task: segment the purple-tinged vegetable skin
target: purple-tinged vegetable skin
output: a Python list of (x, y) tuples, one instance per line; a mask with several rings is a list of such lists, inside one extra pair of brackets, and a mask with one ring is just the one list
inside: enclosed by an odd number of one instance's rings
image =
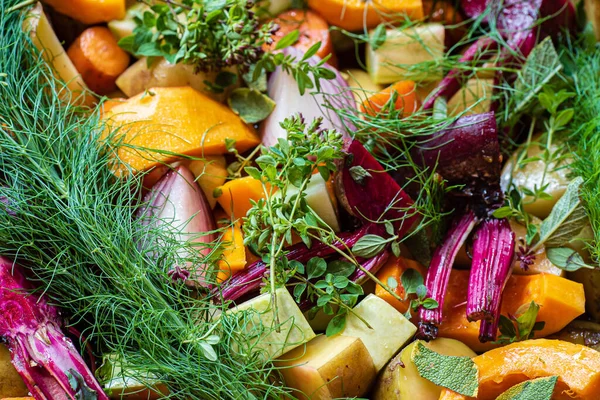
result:
[(0, 336), (4, 337), (11, 352), (12, 363), (23, 379), (33, 397), (37, 400), (61, 400), (90, 399), (109, 400), (70, 340), (60, 331), (58, 310), (47, 303), (45, 298), (30, 293), (32, 287), (26, 279), (19, 266), (4, 257), (0, 257)]
[[(260, 129), (262, 144), (268, 147), (275, 145), (280, 137), (286, 139), (287, 133), (279, 123), (291, 115), (299, 113), (309, 122), (320, 117), (324, 118), (320, 128), (325, 130), (334, 129), (343, 135), (349, 137), (347, 132), (355, 130), (355, 126), (348, 120), (340, 118), (335, 110), (356, 110), (356, 103), (347, 83), (338, 70), (327, 64), (321, 66), (335, 73), (335, 78), (331, 80), (320, 79), (320, 91), (309, 89), (302, 96), (294, 77), (286, 72), (281, 67), (277, 67), (270, 77), (267, 85), (269, 97), (277, 103), (276, 107), (266, 120), (261, 123)], [(305, 55), (302, 51), (293, 47), (289, 47), (282, 50), (283, 54), (300, 59)], [(321, 61), (319, 57), (314, 56), (306, 60), (311, 66), (315, 66)]]
[[(183, 243), (189, 241), (201, 244), (207, 244), (216, 240), (216, 233), (212, 233), (216, 228), (213, 212), (203, 192), (195, 181), (194, 176), (186, 166), (178, 166), (164, 175), (145, 196), (143, 200), (144, 206), (137, 212), (137, 217), (141, 219), (143, 224), (154, 228), (163, 224), (169, 229), (180, 231), (174, 234), (174, 239)], [(183, 269), (189, 269), (190, 275), (186, 282), (191, 285), (208, 286), (205, 277), (206, 273), (205, 266), (199, 266), (193, 267), (189, 265)], [(147, 246), (153, 247), (157, 244), (147, 241), (146, 237), (140, 242), (140, 250)], [(183, 258), (189, 257), (188, 249), (182, 249), (179, 255)], [(203, 255), (207, 255), (210, 251), (210, 247), (197, 249)], [(173, 266), (173, 271), (177, 271), (182, 266)]]
[(473, 258), (469, 281), (466, 311), (468, 321), (485, 320), (486, 324), (482, 323), (480, 339), (483, 342), (495, 339), (496, 331), (488, 332), (493, 325), (497, 326), (498, 322), (502, 293), (511, 271), (514, 257), (515, 236), (507, 219), (487, 219), (480, 225), (475, 234), (473, 242)]
[[(394, 225), (396, 233), (399, 237), (403, 237), (412, 227), (419, 217), (413, 207), (413, 201), (357, 139), (346, 143), (346, 157), (336, 177), (336, 195), (341, 204), (349, 213), (367, 224), (373, 224), (373, 221), (389, 221)], [(368, 174), (358, 180), (357, 176), (361, 172), (354, 172), (357, 168)]]
[(422, 140), (413, 152), (413, 160), (431, 168), (435, 168), (438, 173), (451, 184), (465, 184), (463, 191), (472, 191), (481, 187), (482, 183), (495, 189), (498, 185), (501, 170), (502, 156), (500, 150), (495, 116), (493, 112), (479, 114), (461, 117), (449, 127), (432, 137)]
[(459, 250), (465, 242), (468, 236), (477, 223), (477, 219), (475, 215), (471, 210), (461, 216), (455, 219), (452, 226), (446, 235), (442, 244), (435, 251), (430, 264), (425, 281), (425, 285), (427, 289), (427, 296), (437, 302), (439, 307), (433, 309), (419, 308), (419, 337), (427, 340), (431, 340), (437, 337), (438, 330), (437, 326), (442, 322), (442, 314), (443, 306), (451, 271), (454, 261)]
[[(269, 274), (269, 268), (265, 263), (259, 260), (253, 263), (245, 269), (235, 274), (228, 280), (213, 290), (213, 297), (215, 301), (231, 301), (235, 301), (244, 296), (259, 290), (263, 279)], [(315, 243), (309, 248), (301, 242), (297, 244), (289, 247), (286, 256), (290, 261), (293, 260), (303, 263), (308, 262), (311, 258), (316, 257), (324, 258), (337, 253), (337, 250), (344, 251), (352, 248), (358, 240), (370, 231), (369, 227), (363, 227), (352, 233), (342, 233), (338, 235), (341, 240), (335, 242), (330, 245), (319, 242)]]

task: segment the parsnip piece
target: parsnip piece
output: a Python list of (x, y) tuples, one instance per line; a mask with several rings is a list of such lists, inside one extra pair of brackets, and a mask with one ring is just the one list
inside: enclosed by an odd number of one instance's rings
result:
[(223, 93), (215, 93), (208, 90), (205, 81), (214, 82), (218, 73), (216, 72), (201, 72), (195, 73), (193, 66), (181, 63), (171, 64), (163, 58), (161, 58), (148, 67), (147, 60), (144, 56), (136, 62), (120, 75), (116, 82), (117, 85), (129, 98), (143, 92), (147, 89), (155, 87), (169, 87), (190, 86), (195, 89), (217, 101), (223, 102), (227, 95), (227, 90)]
[(255, 350), (262, 350), (265, 357), (270, 359), (275, 358), (313, 339), (316, 335), (287, 289), (281, 288), (276, 290), (278, 324), (271, 300), (271, 293), (266, 293), (247, 301), (228, 311), (228, 314), (250, 310), (255, 311), (248, 314), (248, 319), (246, 327), (249, 345), (253, 346)]
[(363, 396), (369, 388), (376, 375), (376, 371), (371, 356), (360, 338), (339, 335), (331, 337), (322, 335), (310, 341), (306, 346), (301, 346), (283, 355), (275, 364), (281, 367), (292, 367), (280, 369), (286, 384), (302, 393), (296, 393), (301, 399), (305, 399), (307, 394), (311, 400), (319, 400)]
[[(545, 149), (534, 143), (544, 139), (539, 137), (533, 139), (533, 143), (528, 146), (526, 158), (531, 159), (539, 156), (540, 159), (526, 163), (521, 169), (516, 165), (516, 161), (523, 149), (518, 149), (505, 166), (501, 175), (501, 186), (504, 191), (510, 188), (511, 182), (521, 193), (523, 197), (524, 210), (529, 213), (539, 218), (544, 219), (548, 216), (553, 207), (564, 193), (570, 181), (568, 177), (570, 170), (565, 167), (569, 164), (570, 160), (564, 158), (557, 161), (551, 160), (548, 164), (542, 159)], [(524, 194), (522, 190), (528, 190), (533, 192), (544, 185), (547, 185), (545, 192), (551, 196), (551, 199), (538, 198), (534, 201), (533, 197)], [(560, 144), (554, 142), (549, 149), (552, 153), (558, 153)]]
[(343, 72), (344, 77), (352, 91), (358, 106), (360, 106), (367, 98), (383, 89), (383, 87), (374, 83), (371, 79), (369, 73), (361, 69), (350, 69)]
[(51, 25), (44, 12), (41, 4), (37, 3), (31, 10), (23, 22), (23, 30), (30, 34), (33, 44), (41, 53), (42, 58), (52, 66), (57, 75), (66, 85), (58, 94), (60, 98), (73, 103), (80, 104), (90, 105), (94, 102), (94, 98), (88, 91), (87, 86), (71, 61), (61, 43), (57, 37)]
[(137, 26), (134, 20), (136, 14), (142, 15), (144, 11), (149, 10), (149, 5), (142, 3), (136, 3), (127, 9), (126, 14), (124, 18), (119, 20), (113, 20), (108, 22), (107, 25), (109, 29), (115, 38), (119, 40), (125, 37), (133, 35), (133, 31)]
[[(363, 341), (373, 359), (376, 370), (379, 372), (385, 365), (402, 347), (407, 341), (411, 339), (416, 332), (416, 327), (399, 312), (385, 301), (371, 293), (363, 299), (358, 305), (354, 307), (353, 313), (348, 314), (345, 327), (341, 334), (345, 336), (358, 337)], [(364, 322), (359, 319), (358, 316), (364, 319), (371, 327), (366, 326)]]
[[(111, 399), (140, 400), (155, 400), (161, 398), (169, 394), (167, 387), (161, 383), (151, 374), (138, 371), (129, 371), (123, 370), (124, 365), (116, 354), (111, 354), (104, 357), (102, 366), (98, 369), (97, 374), (102, 385)], [(148, 389), (148, 385), (155, 388), (153, 390)]]
[[(426, 23), (402, 30), (392, 29), (387, 30), (385, 42), (375, 50), (368, 44), (366, 48), (366, 56), (367, 68), (374, 84), (387, 84), (406, 79), (415, 80), (441, 80), (442, 69), (435, 64), (443, 58), (445, 48), (444, 44), (445, 34), (444, 26), (438, 23)], [(431, 68), (417, 72), (408, 70), (409, 66), (424, 62), (431, 62)]]
[(2, 344), (0, 344), (0, 398), (27, 396), (28, 392), (28, 389), (20, 376), (12, 364), (10, 351)]
[(413, 342), (403, 349), (401, 353), (392, 359), (383, 371), (376, 384), (372, 399), (375, 400), (386, 400), (390, 399), (405, 400), (437, 400), (443, 388), (436, 385), (430, 381), (421, 377), (415, 365), (411, 359), (412, 352), (417, 343), (421, 343), (431, 350), (443, 355), (452, 356), (460, 356), (475, 357), (476, 353), (471, 350), (468, 346), (457, 340), (444, 338), (439, 338), (429, 342), (421, 341), (421, 340)]
[(451, 116), (479, 114), (490, 111), (494, 83), (493, 79), (481, 79), (475, 78), (473, 79), (469, 79), (467, 82), (447, 103), (448, 113)]

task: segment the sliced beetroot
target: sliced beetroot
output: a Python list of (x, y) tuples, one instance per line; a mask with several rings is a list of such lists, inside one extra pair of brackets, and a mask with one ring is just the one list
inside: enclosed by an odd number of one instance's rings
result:
[(411, 228), (417, 219), (413, 201), (358, 140), (352, 140), (347, 147), (345, 161), (341, 167), (336, 179), (336, 193), (341, 204), (349, 213), (367, 224), (371, 224), (375, 221), (389, 221), (393, 223), (397, 234), (401, 237)]
[(34, 289), (26, 279), (20, 267), (4, 257), (0, 257), (0, 336), (4, 338), (11, 353), (11, 360), (14, 366), (23, 379), (33, 397), (39, 399), (67, 400), (72, 399), (88, 399), (109, 400), (72, 342), (60, 330), (60, 320), (58, 310), (47, 303), (46, 299), (30, 292)]

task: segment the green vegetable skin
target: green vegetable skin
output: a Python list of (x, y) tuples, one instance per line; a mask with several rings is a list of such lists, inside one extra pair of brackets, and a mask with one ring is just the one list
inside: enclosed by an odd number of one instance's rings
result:
[(547, 377), (535, 379), (523, 382), (514, 386), (505, 392), (498, 396), (496, 400), (550, 400), (552, 396), (557, 380), (556, 375), (551, 377)]

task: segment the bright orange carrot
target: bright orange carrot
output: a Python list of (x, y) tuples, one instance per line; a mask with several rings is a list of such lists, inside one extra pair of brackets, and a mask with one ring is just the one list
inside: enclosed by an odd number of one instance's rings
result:
[(100, 105), (102, 114), (109, 112), (112, 108), (121, 104), (127, 100), (123, 98), (115, 98), (113, 99), (109, 99), (105, 101)]
[(217, 282), (222, 282), (230, 277), (234, 273), (244, 269), (247, 263), (246, 252), (243, 235), (240, 223), (236, 222), (225, 230), (223, 234), (222, 241), (224, 244), (224, 250), (221, 258), (218, 262), (219, 272), (217, 278)]
[(336, 65), (334, 49), (329, 31), (329, 25), (321, 16), (309, 10), (289, 10), (279, 15), (273, 20), (280, 28), (273, 36), (274, 42), (271, 47), (273, 47), (285, 36), (294, 30), (298, 30), (300, 34), (298, 41), (293, 46), (305, 52), (316, 43), (321, 42), (320, 50), (315, 54), (321, 58), (323, 58), (329, 54), (332, 54), (328, 64)]
[(126, 0), (43, 0), (43, 2), (49, 4), (57, 11), (85, 24), (95, 24), (115, 20), (124, 19), (126, 10)]
[(378, 114), (391, 99), (394, 93), (396, 93), (396, 100), (394, 106), (396, 110), (402, 110), (403, 117), (410, 115), (416, 111), (421, 106), (417, 97), (416, 87), (414, 82), (409, 80), (400, 81), (371, 96), (362, 103), (360, 107), (361, 112), (374, 116)]
[(87, 29), (77, 38), (69, 48), (67, 52), (69, 57), (89, 88), (99, 94), (107, 94), (116, 89), (115, 81), (120, 74), (125, 71), (129, 64), (129, 55), (119, 47), (116, 40), (107, 27), (96, 26)]
[[(394, 278), (398, 285), (395, 290), (395, 292), (399, 297), (404, 298), (405, 296), (405, 291), (401, 283), (401, 277), (404, 272), (409, 269), (413, 269), (420, 273), (425, 278), (426, 270), (419, 262), (402, 257), (390, 257), (384, 266), (380, 270), (375, 276), (386, 285), (389, 278)], [(410, 304), (410, 300), (400, 301), (394, 297), (380, 285), (376, 285), (375, 294), (387, 302), (399, 311), (399, 312), (404, 313), (408, 310)]]

